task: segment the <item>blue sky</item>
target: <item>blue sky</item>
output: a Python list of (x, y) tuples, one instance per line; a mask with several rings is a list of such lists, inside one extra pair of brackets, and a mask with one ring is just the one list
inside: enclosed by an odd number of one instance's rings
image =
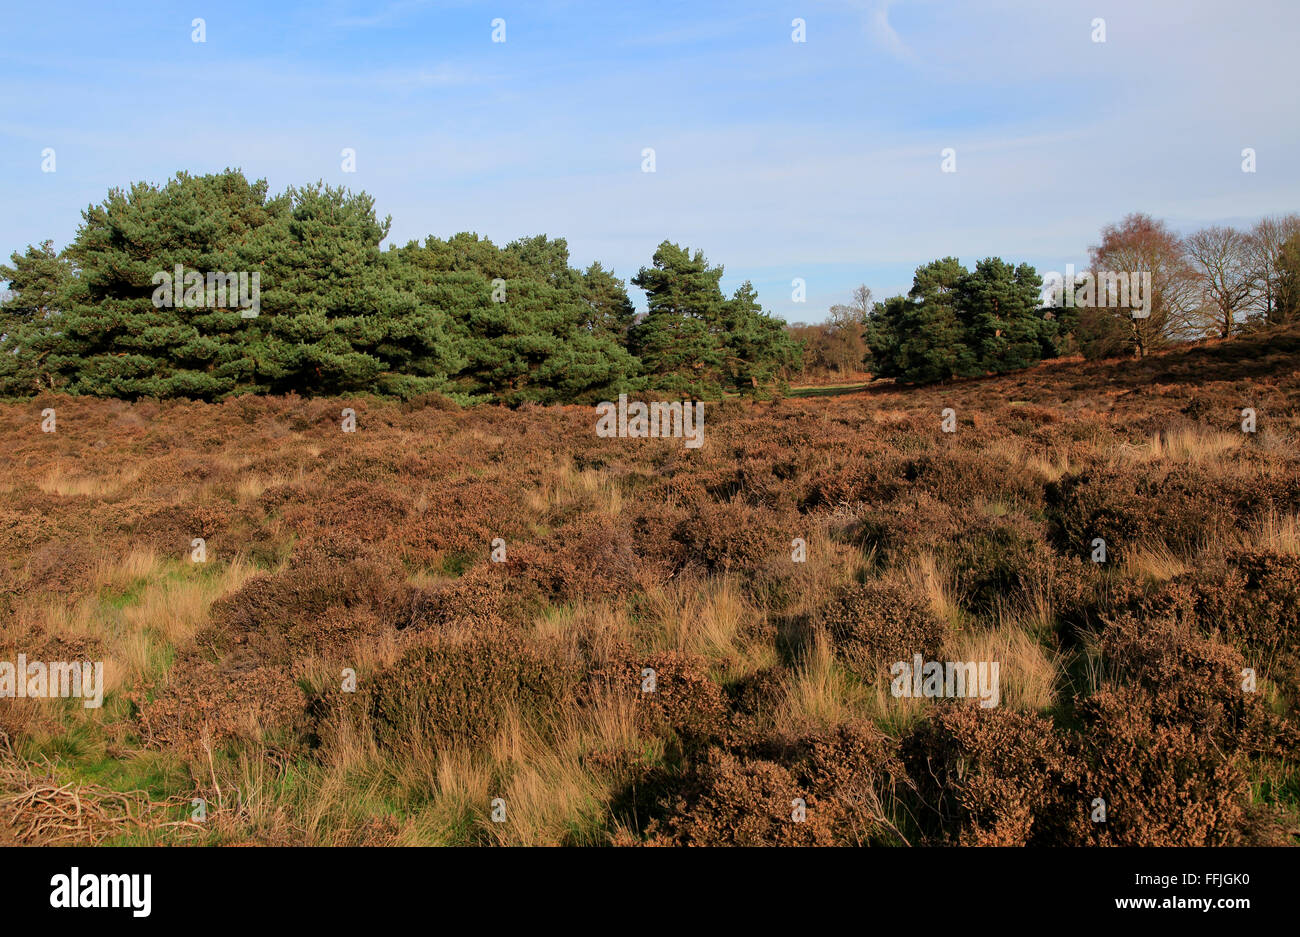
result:
[[(500, 243), (538, 233), (566, 237), (575, 264), (600, 260), (628, 279), (665, 237), (698, 248), (726, 268), (725, 289), (751, 279), (767, 309), (791, 321), (818, 321), (863, 281), (880, 297), (906, 289), (916, 265), (952, 253), (968, 263), (993, 254), (1049, 270), (1082, 263), (1101, 226), (1137, 209), (1165, 218), (1179, 231), (1300, 209), (1300, 108), (1295, 67), (1300, 5), (1293, 0), (1125, 0), (886, 0), (698, 2), (358, 2), (115, 2), (10, 4), (0, 49), (1, 252), (52, 237), (60, 247), (74, 236), (83, 209), (117, 185), (236, 166), (275, 189), (319, 179), (368, 191), (393, 219), (390, 243), (472, 229)], [(943, 148), (956, 149), (956, 173), (940, 172)], [(356, 148), (356, 173), (341, 171), (343, 147)], [(1257, 151), (1257, 172), (1240, 171), (1245, 146)], [(640, 171), (645, 146), (656, 149), (656, 173)], [(795, 276), (807, 282), (806, 303), (790, 301)], [(206, 21), (206, 43), (190, 41), (195, 16)], [(806, 43), (791, 42), (793, 19), (806, 21)], [(492, 19), (506, 21), (506, 42), (492, 43)], [(56, 172), (40, 171), (45, 147), (55, 148)], [(1106, 19), (1106, 43), (1091, 41), (1097, 17)]]

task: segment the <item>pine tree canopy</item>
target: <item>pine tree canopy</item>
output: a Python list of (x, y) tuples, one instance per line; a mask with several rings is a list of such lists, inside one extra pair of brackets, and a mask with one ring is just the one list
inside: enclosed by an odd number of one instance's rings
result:
[(391, 220), (377, 218), (372, 197), (319, 182), (271, 195), (264, 180), (249, 182), (238, 169), (207, 175), (178, 174), (164, 184), (137, 183), (85, 209), (74, 240), (60, 253), (48, 242), (15, 254), (0, 271), (11, 289), (0, 316), (0, 395), (26, 395), (45, 390), (128, 398), (179, 396), (212, 400), (243, 393), (416, 395), (436, 391), (463, 401), (584, 403), (651, 386), (676, 393), (715, 397), (728, 389), (756, 395), (779, 386), (800, 352), (779, 321), (764, 313), (748, 282), (727, 300), (719, 287), (723, 269), (665, 240), (633, 281), (647, 292), (649, 311), (639, 319), (624, 282), (599, 263), (575, 269), (565, 239), (536, 235), (501, 246), (470, 232), (382, 249)]
[(1043, 281), (1027, 263), (1014, 267), (996, 257), (980, 261), (970, 272), (955, 258), (947, 257), (917, 268), (909, 295), (894, 297), (874, 305), (863, 332), (869, 349), (865, 364), (879, 377), (892, 377), (907, 383), (925, 383), (1022, 369), (1053, 353), (1057, 323), (1046, 316), (1039, 300)]

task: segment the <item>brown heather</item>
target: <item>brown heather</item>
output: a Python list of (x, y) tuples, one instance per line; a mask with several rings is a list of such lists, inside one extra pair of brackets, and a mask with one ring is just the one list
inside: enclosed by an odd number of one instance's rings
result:
[[(906, 844), (1093, 845), (1296, 843), (1300, 828), (1300, 333), (1291, 330), (1203, 344), (1135, 361), (1054, 361), (1025, 372), (914, 389), (880, 384), (765, 403), (706, 403), (705, 444), (596, 438), (592, 407), (463, 408), (435, 394), (413, 400), (240, 398), (216, 404), (47, 397), (0, 406), (0, 660), (104, 660), (107, 696), (100, 710), (73, 701), (0, 699), (0, 842), (407, 844), (901, 845)], [(928, 660), (999, 660), (1001, 703), (893, 697), (888, 665), (917, 654)], [(32, 810), (60, 811), (61, 792), (76, 791), (93, 824), (44, 823)], [(188, 823), (191, 798), (209, 802), (207, 823)], [(57, 409), (58, 432), (40, 433), (42, 408)], [(956, 409), (958, 432), (939, 432), (943, 407)], [(342, 408), (356, 409), (358, 432), (340, 432)], [(1244, 407), (1257, 410), (1258, 432), (1239, 431)], [(207, 563), (189, 562), (192, 539), (206, 540)], [(1107, 563), (1089, 560), (1096, 537), (1106, 539)], [(492, 822), (492, 799), (505, 799), (507, 822)], [(806, 542), (807, 562), (791, 561), (794, 539)], [(494, 539), (506, 541), (506, 562), (491, 561)], [(644, 670), (655, 671), (656, 692), (642, 692)]]

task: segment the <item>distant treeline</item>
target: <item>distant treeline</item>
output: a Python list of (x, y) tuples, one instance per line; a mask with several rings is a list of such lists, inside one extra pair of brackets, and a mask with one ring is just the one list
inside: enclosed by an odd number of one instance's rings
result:
[[(1056, 272), (1046, 283), (1030, 265), (1011, 266), (997, 257), (980, 261), (972, 272), (951, 256), (918, 267), (909, 294), (874, 303), (866, 285), (855, 290), (851, 303), (833, 306), (825, 323), (790, 327), (805, 346), (801, 380), (853, 379), (863, 373), (920, 383), (1015, 370), (1054, 355), (1080, 353), (1091, 358), (1146, 354), (1176, 342), (1214, 336), (1226, 339), (1246, 330), (1300, 319), (1300, 214), (1263, 218), (1249, 232), (1215, 225), (1180, 239), (1160, 220), (1134, 213), (1104, 229), (1083, 270)], [(1118, 297), (1105, 295), (1110, 285), (1127, 286)]]
[(75, 240), (59, 253), (48, 242), (15, 254), (0, 275), (10, 281), (10, 296), (0, 309), (0, 396), (22, 396), (47, 391), (130, 398), (146, 396), (215, 399), (241, 393), (341, 394), (367, 392), (406, 398), (436, 391), (463, 402), (590, 402), (644, 389), (707, 399), (732, 391), (761, 396), (779, 388), (786, 373), (799, 366), (800, 347), (779, 320), (765, 313), (748, 281), (727, 298), (720, 289), (721, 266), (711, 266), (703, 255), (664, 241), (632, 281), (648, 296), (648, 313), (638, 317), (623, 282), (596, 262), (583, 271), (570, 267), (566, 242), (542, 235), (499, 246), (468, 232), (380, 250), (391, 219), (377, 219), (371, 197), (317, 183), (270, 197), (266, 181), (250, 182), (237, 169), (202, 177), (181, 173), (163, 186), (137, 183), (86, 209)]
[[(541, 235), (499, 246), (470, 232), (380, 250), (391, 220), (376, 218), (371, 197), (318, 183), (269, 196), (267, 184), (230, 170), (202, 177), (181, 173), (162, 187), (140, 182), (86, 209), (75, 240), (59, 253), (49, 241), (14, 255), (0, 271), (11, 292), (0, 308), (0, 396), (26, 396), (49, 390), (101, 396), (217, 399), (241, 393), (376, 394), (406, 398), (436, 392), (462, 402), (590, 403), (637, 391), (713, 400), (728, 392), (767, 397), (790, 381), (871, 376), (921, 383), (1010, 371), (1059, 354), (1142, 355), (1175, 341), (1220, 335), (1300, 316), (1300, 215), (1263, 219), (1249, 233), (1215, 226), (1180, 239), (1158, 220), (1137, 213), (1103, 230), (1085, 271), (1052, 276), (1053, 300), (1044, 301), (1044, 280), (1032, 266), (987, 257), (970, 270), (950, 256), (918, 267), (909, 293), (876, 303), (864, 285), (822, 325), (788, 325), (764, 312), (749, 281), (727, 298), (719, 287), (723, 268), (667, 240), (630, 282), (647, 293), (648, 312), (637, 315), (622, 280), (596, 262), (582, 271), (570, 266), (566, 241)], [(1094, 288), (1108, 279), (1134, 287), (1116, 304)]]

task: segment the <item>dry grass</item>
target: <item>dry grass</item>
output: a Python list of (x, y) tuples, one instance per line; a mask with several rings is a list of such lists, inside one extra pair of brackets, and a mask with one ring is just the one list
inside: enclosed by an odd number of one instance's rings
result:
[(128, 467), (120, 469), (117, 473), (104, 476), (75, 474), (62, 466), (54, 466), (37, 483), (40, 490), (46, 493), (66, 497), (87, 497), (97, 499), (115, 497), (137, 481), (141, 470), (137, 467)]
[[(798, 734), (830, 728), (853, 721), (859, 714), (872, 711), (880, 684), (874, 689), (865, 686), (848, 672), (836, 658), (829, 640), (818, 633), (805, 649), (797, 666), (786, 680), (783, 690), (783, 701), (775, 713), (774, 724), (778, 731)], [(884, 683), (884, 692), (888, 694), (887, 679)]]
[[(497, 845), (549, 845), (564, 842), (573, 830), (587, 827), (602, 814), (610, 792), (582, 763), (584, 732), (580, 725), (572, 725), (556, 745), (537, 737), (516, 718), (508, 721), (490, 751), (496, 774), (509, 778), (488, 800), (488, 810), (477, 817), (478, 826)], [(493, 812), (504, 808), (504, 819), (494, 819)], [(498, 796), (503, 803), (493, 805), (492, 800)]]
[(1160, 463), (1215, 465), (1228, 460), (1229, 456), (1240, 450), (1246, 439), (1245, 434), (1212, 431), (1202, 427), (1183, 427), (1157, 433), (1144, 445), (1121, 444), (1110, 455), (1111, 465), (1146, 465)]
[(1243, 549), (1252, 549), (1292, 555), (1300, 554), (1300, 515), (1269, 510), (1242, 536), (1238, 540), (1238, 545)]
[(652, 647), (659, 650), (676, 650), (689, 654), (697, 654), (721, 661), (734, 660), (742, 656), (742, 628), (747, 623), (752, 623), (758, 613), (749, 605), (735, 580), (723, 577), (700, 584), (680, 581), (648, 586), (644, 595), (651, 629), (648, 639)]
[(906, 580), (915, 592), (925, 597), (937, 618), (954, 626), (960, 626), (963, 619), (961, 605), (956, 593), (951, 572), (930, 552), (922, 552), (909, 563), (905, 571)]
[(1135, 544), (1124, 551), (1122, 564), (1124, 569), (1131, 574), (1144, 577), (1159, 582), (1163, 582), (1188, 572), (1192, 567), (1189, 560), (1177, 554), (1162, 542)]
[(162, 561), (155, 551), (151, 550), (132, 549), (123, 556), (106, 553), (102, 554), (96, 565), (92, 581), (96, 589), (109, 589), (119, 593), (128, 591), (138, 583), (155, 577), (160, 568)]
[(1046, 449), (1041, 447), (1030, 448), (1016, 436), (992, 440), (983, 451), (990, 457), (1004, 462), (1010, 467), (1027, 469), (1047, 481), (1057, 481), (1072, 469), (1069, 452), (1057, 447)]
[(527, 495), (527, 505), (534, 512), (540, 514), (574, 505), (587, 505), (595, 514), (611, 519), (617, 517), (623, 508), (623, 496), (616, 478), (606, 471), (599, 469), (576, 470), (571, 460), (566, 456), (557, 462), (547, 475), (542, 485)]
[(1030, 627), (1012, 618), (1005, 618), (992, 628), (969, 629), (952, 635), (946, 654), (951, 661), (999, 662), (999, 706), (1025, 712), (1046, 712), (1055, 706), (1063, 659), (1061, 654), (1045, 649)]

